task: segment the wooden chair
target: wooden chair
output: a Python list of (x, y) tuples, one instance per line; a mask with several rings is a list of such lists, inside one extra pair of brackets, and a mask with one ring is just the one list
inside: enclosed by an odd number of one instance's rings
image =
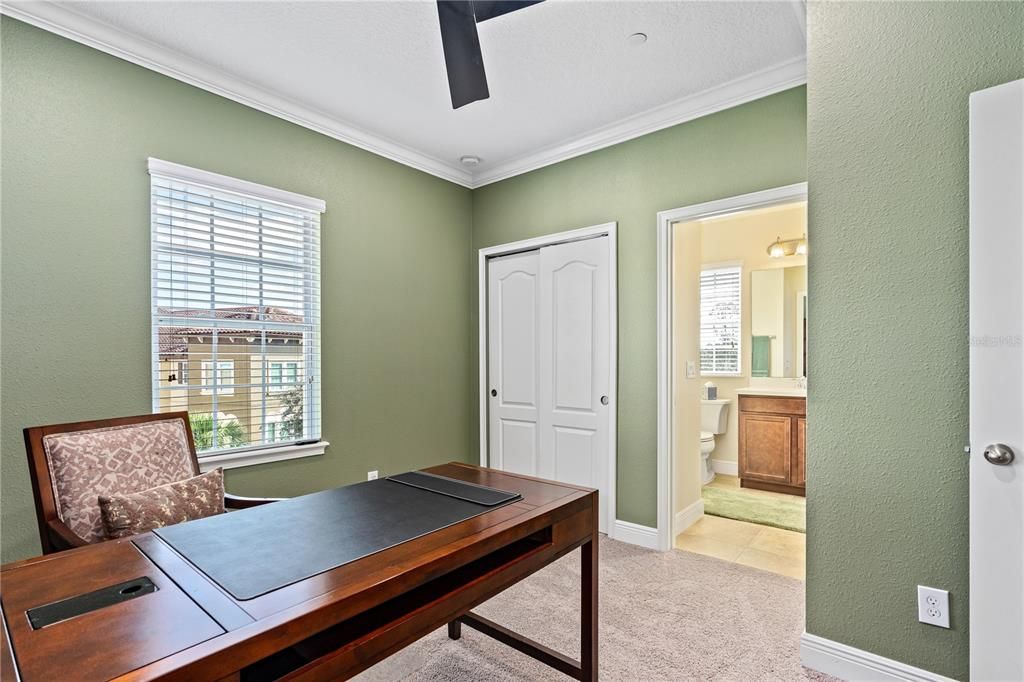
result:
[[(200, 473), (192, 432), (186, 411), (25, 428), (24, 432), (42, 549), (46, 554), (104, 541), (98, 501), (99, 495), (132, 493), (195, 476)], [(225, 494), (225, 507), (229, 509), (247, 508), (277, 501), (269, 498), (248, 498)]]

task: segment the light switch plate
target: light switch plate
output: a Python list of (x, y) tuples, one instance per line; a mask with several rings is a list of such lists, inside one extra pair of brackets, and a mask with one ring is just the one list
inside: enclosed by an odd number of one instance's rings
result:
[(686, 360), (686, 369), (685, 371), (687, 379), (692, 379), (696, 377), (697, 370), (696, 369), (696, 360)]
[(920, 622), (948, 629), (950, 627), (949, 598), (949, 591), (918, 585), (918, 612)]

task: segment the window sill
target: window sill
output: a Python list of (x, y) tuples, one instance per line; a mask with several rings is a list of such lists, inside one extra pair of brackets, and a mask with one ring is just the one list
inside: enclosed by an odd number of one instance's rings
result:
[(324, 441), (319, 441), (315, 443), (258, 448), (234, 452), (207, 455), (199, 458), (200, 471), (204, 473), (219, 467), (226, 469), (238, 468), (275, 462), (323, 455), (330, 442)]

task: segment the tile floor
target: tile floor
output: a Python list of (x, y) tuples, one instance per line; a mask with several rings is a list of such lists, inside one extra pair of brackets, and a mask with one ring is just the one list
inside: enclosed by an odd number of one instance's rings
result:
[[(676, 549), (702, 554), (803, 580), (805, 576), (805, 534), (719, 517), (707, 515), (677, 537)], [(712, 485), (720, 487), (739, 487), (738, 478), (730, 476), (718, 475)], [(751, 490), (750, 494), (775, 495), (779, 494)]]

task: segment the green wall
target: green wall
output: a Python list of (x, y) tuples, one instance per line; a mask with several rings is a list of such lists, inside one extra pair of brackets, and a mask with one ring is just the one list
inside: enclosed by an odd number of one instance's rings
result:
[(152, 156), (319, 197), (328, 203), (322, 222), (323, 436), (332, 443), (325, 456), (229, 471), (228, 488), (239, 494), (291, 495), (364, 479), (369, 469), (391, 472), (454, 459), (472, 460), (468, 398), (469, 313), (471, 196), (468, 190), (5, 17), (2, 21), (2, 266), (0, 474), (2, 478), (3, 562), (39, 552), (21, 429), (30, 425), (149, 412), (150, 403), (149, 181), (145, 158)]
[[(611, 221), (618, 221), (618, 358), (618, 519), (654, 527), (656, 523), (656, 411), (656, 214), (660, 211), (803, 181), (806, 177), (805, 88), (797, 88), (481, 188), (473, 191), (473, 249)], [(474, 293), (471, 349), (476, 350), (476, 309)], [(475, 376), (469, 385), (475, 407), (478, 390)]]
[[(831, 3), (810, 5), (808, 64), (808, 169), (810, 193), (810, 378), (808, 434), (808, 529), (807, 630), (812, 633), (952, 677), (968, 678), (968, 478), (964, 446), (968, 440), (968, 93), (1024, 76), (1024, 3)], [(952, 630), (917, 623), (916, 584), (939, 587), (951, 591)]]
[[(443, 459), (476, 459), (475, 250), (485, 246), (613, 220), (619, 222), (619, 518), (654, 526), (656, 461), (655, 213), (662, 210), (810, 179), (812, 357), (809, 444), (808, 632), (954, 677), (967, 676), (967, 481), (963, 446), (967, 438), (967, 95), (971, 91), (1024, 76), (1024, 5), (1017, 3), (811, 3), (809, 9), (809, 87), (788, 91), (471, 192), (6, 18), (2, 19), (2, 363), (2, 470), (3, 562), (37, 551), (20, 428), (26, 425), (149, 410), (148, 178), (144, 159), (151, 155), (324, 198), (324, 434), (333, 443), (325, 457), (230, 471), (228, 484), (238, 493), (287, 495), (361, 479), (367, 469), (396, 470)], [(914, 586), (920, 582), (952, 591), (953, 628), (947, 631), (916, 623)]]

